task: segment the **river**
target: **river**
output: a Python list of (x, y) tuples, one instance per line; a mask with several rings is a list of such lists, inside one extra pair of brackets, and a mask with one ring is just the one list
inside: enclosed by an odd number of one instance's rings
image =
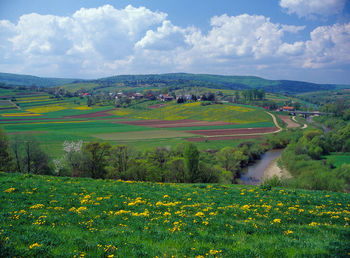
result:
[(243, 169), (242, 173), (240, 178), (239, 178), (242, 183), (243, 184), (252, 185), (256, 185), (260, 183), (263, 177), (265, 169), (268, 167), (271, 162), (272, 162), (282, 154), (283, 150), (284, 149), (275, 149), (277, 150), (272, 150), (268, 151), (262, 155), (260, 160), (258, 160), (253, 164)]

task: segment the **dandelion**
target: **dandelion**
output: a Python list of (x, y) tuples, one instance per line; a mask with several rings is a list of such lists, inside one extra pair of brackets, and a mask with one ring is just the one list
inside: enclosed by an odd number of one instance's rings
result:
[(205, 214), (202, 212), (198, 212), (194, 215), (197, 217), (205, 217)]
[(208, 252), (212, 255), (217, 255), (215, 254), (222, 252), (220, 251), (215, 250), (211, 250)]
[(275, 219), (274, 218), (273, 223), (281, 223), (281, 219)]
[(43, 245), (41, 244), (35, 243), (29, 246), (30, 249), (37, 247), (41, 247)]
[(293, 231), (289, 230), (285, 230), (287, 231), (284, 231), (285, 236), (286, 235), (293, 234)]
[(308, 225), (311, 226), (313, 227), (314, 226), (320, 225), (320, 224), (316, 222), (312, 222)]
[(12, 187), (10, 188), (5, 190), (2, 192), (10, 193), (14, 192), (16, 189)]
[(37, 204), (32, 206), (31, 205), (30, 209), (39, 209), (44, 207), (44, 205), (42, 204)]

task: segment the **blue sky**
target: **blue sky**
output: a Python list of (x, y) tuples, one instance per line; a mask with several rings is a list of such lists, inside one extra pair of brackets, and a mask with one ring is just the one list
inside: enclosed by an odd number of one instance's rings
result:
[(137, 74), (179, 72), (206, 73), (234, 75), (254, 75), (272, 79), (287, 79), (326, 83), (350, 84), (350, 1), (344, 0), (214, 0), (113, 0), (59, 0), (0, 0), (0, 71), (50, 77), (96, 78), (121, 74)]

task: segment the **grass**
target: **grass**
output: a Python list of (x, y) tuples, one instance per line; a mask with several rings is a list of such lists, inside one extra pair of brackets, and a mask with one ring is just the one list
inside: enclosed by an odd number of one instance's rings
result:
[(0, 234), (0, 256), (5, 257), (105, 257), (114, 255), (120, 257), (194, 257), (198, 256), (221, 257), (289, 257), (312, 256), (344, 257), (350, 252), (349, 221), (349, 212), (350, 200), (348, 194), (317, 191), (294, 190), (235, 185), (173, 184), (146, 183), (39, 176), (0, 173)]

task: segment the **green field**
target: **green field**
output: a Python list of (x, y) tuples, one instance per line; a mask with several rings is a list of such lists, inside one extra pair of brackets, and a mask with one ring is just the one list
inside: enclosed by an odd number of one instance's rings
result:
[(325, 156), (325, 157), (327, 161), (332, 163), (335, 167), (340, 167), (344, 164), (350, 164), (350, 153), (336, 154), (338, 153), (333, 153), (330, 155)]
[(350, 231), (349, 227), (350, 203), (349, 195), (344, 193), (332, 193), (320, 191), (292, 190), (274, 188), (270, 190), (260, 187), (254, 187), (237, 185), (140, 183), (104, 180), (83, 179), (0, 173), (0, 257), (113, 257), (195, 257), (298, 257), (302, 256), (315, 257), (346, 257), (350, 251)]

